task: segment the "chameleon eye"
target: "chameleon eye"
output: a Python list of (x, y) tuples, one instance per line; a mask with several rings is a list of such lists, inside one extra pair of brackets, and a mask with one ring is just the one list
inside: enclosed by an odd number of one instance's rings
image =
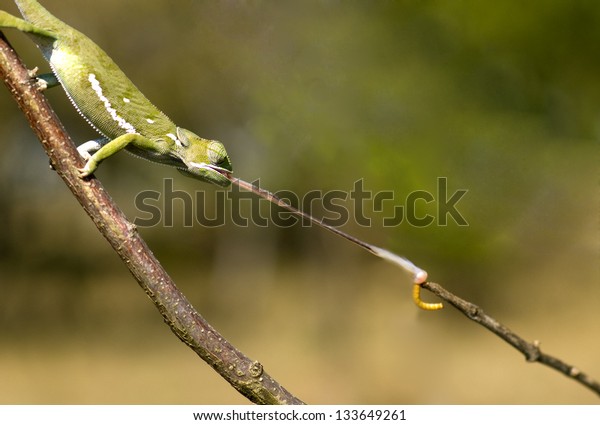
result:
[(194, 134), (187, 130), (177, 127), (177, 137), (175, 140), (176, 144), (180, 145), (182, 147), (187, 147), (190, 145), (189, 134)]
[(207, 151), (208, 159), (211, 164), (218, 164), (223, 163), (227, 159), (227, 155), (224, 147), (222, 143), (214, 141), (209, 144)]
[(177, 145), (178, 145), (181, 147), (187, 147), (189, 146), (189, 142), (187, 138), (183, 137), (177, 137), (175, 141)]

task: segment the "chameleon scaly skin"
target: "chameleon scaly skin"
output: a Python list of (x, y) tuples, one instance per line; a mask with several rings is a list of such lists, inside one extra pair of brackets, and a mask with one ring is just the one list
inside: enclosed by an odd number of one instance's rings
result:
[(0, 27), (15, 28), (28, 34), (38, 46), (76, 109), (104, 138), (85, 143), (78, 148), (87, 163), (79, 172), (82, 178), (93, 173), (101, 161), (121, 150), (125, 149), (143, 158), (176, 167), (185, 175), (222, 186), (227, 186), (231, 183), (223, 174), (232, 173), (231, 163), (224, 147), (220, 142), (204, 139), (190, 131), (176, 126), (167, 116), (153, 105), (136, 87), (106, 53), (85, 35), (69, 26), (52, 15), (35, 0), (15, 0), (25, 21), (0, 10)]

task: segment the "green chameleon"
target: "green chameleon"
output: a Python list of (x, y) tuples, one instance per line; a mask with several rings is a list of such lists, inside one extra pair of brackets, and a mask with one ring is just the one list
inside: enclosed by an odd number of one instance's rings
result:
[(266, 191), (231, 176), (231, 163), (223, 145), (219, 142), (202, 138), (188, 130), (178, 127), (143, 95), (103, 50), (87, 37), (54, 17), (35, 0), (14, 0), (25, 19), (25, 21), (0, 10), (0, 27), (15, 28), (30, 35), (50, 64), (56, 78), (40, 76), (42, 86), (62, 85), (75, 107), (103, 137), (83, 144), (77, 149), (87, 162), (78, 174), (83, 178), (93, 173), (101, 161), (124, 149), (149, 160), (177, 167), (183, 174), (225, 187), (232, 182), (300, 215), (362, 247), (377, 256), (393, 263), (412, 274), (415, 282), (413, 297), (418, 306), (427, 310), (436, 310), (442, 308), (442, 304), (425, 303), (419, 299), (419, 286), (427, 280), (427, 273), (408, 260), (381, 248), (366, 243), (324, 223), (300, 211)]
[(40, 76), (42, 86), (62, 85), (73, 104), (83, 117), (103, 136), (99, 139), (87, 142), (78, 147), (78, 151), (86, 161), (85, 166), (77, 171), (83, 179), (95, 171), (100, 162), (123, 149), (148, 160), (176, 167), (183, 174), (224, 187), (230, 184), (231, 163), (222, 143), (202, 138), (190, 131), (177, 126), (144, 96), (105, 52), (86, 36), (53, 16), (35, 0), (15, 0), (25, 21), (0, 10), (0, 27), (17, 29), (28, 34), (40, 49), (52, 68), (55, 78)]

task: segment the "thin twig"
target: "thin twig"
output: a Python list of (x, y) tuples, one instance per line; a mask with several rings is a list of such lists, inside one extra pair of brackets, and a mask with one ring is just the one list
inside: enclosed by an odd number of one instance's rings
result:
[(430, 291), (453, 306), (470, 319), (478, 323), (504, 340), (525, 355), (526, 360), (530, 362), (538, 362), (554, 369), (575, 380), (594, 392), (600, 396), (600, 383), (596, 381), (586, 374), (577, 368), (564, 362), (557, 358), (542, 352), (538, 340), (532, 343), (528, 342), (505, 326), (483, 312), (480, 307), (457, 296), (445, 289), (439, 284), (431, 282), (427, 282), (420, 285), (424, 288)]
[(33, 85), (28, 71), (0, 31), (0, 75), (28, 120), (50, 158), (51, 164), (70, 189), (102, 234), (121, 258), (162, 315), (164, 320), (177, 337), (194, 351), (237, 390), (251, 401), (258, 404), (303, 404), (303, 402), (291, 394), (265, 372), (261, 364), (248, 358), (222, 337), (193, 307), (179, 290), (147, 246), (136, 230), (106, 192), (99, 181), (94, 178), (84, 181), (77, 176), (76, 168), (84, 165), (74, 145), (44, 97)]
[(375, 255), (390, 261), (413, 274), (415, 284), (413, 288), (413, 298), (419, 307), (426, 310), (440, 310), (444, 305), (440, 303), (425, 303), (420, 298), (420, 289), (424, 287), (447, 301), (470, 318), (488, 329), (503, 339), (518, 350), (525, 354), (527, 360), (539, 362), (557, 370), (579, 382), (600, 395), (600, 384), (576, 368), (567, 364), (556, 358), (542, 353), (539, 347), (539, 343), (529, 343), (501, 324), (483, 312), (479, 307), (456, 296), (435, 283), (425, 282), (427, 278), (427, 273), (407, 260), (379, 247), (367, 243), (336, 228), (328, 225), (322, 221), (292, 206), (272, 193), (240, 179), (228, 175), (227, 177), (235, 184), (303, 218), (309, 219), (313, 223), (365, 249)]

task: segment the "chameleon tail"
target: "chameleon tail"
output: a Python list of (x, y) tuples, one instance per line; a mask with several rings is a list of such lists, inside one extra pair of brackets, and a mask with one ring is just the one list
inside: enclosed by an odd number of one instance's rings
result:
[[(38, 2), (34, 0), (14, 0), (24, 18), (36, 26), (51, 31), (56, 30), (66, 25), (55, 17), (49, 12)], [(36, 32), (34, 33), (38, 34), (40, 33)]]

